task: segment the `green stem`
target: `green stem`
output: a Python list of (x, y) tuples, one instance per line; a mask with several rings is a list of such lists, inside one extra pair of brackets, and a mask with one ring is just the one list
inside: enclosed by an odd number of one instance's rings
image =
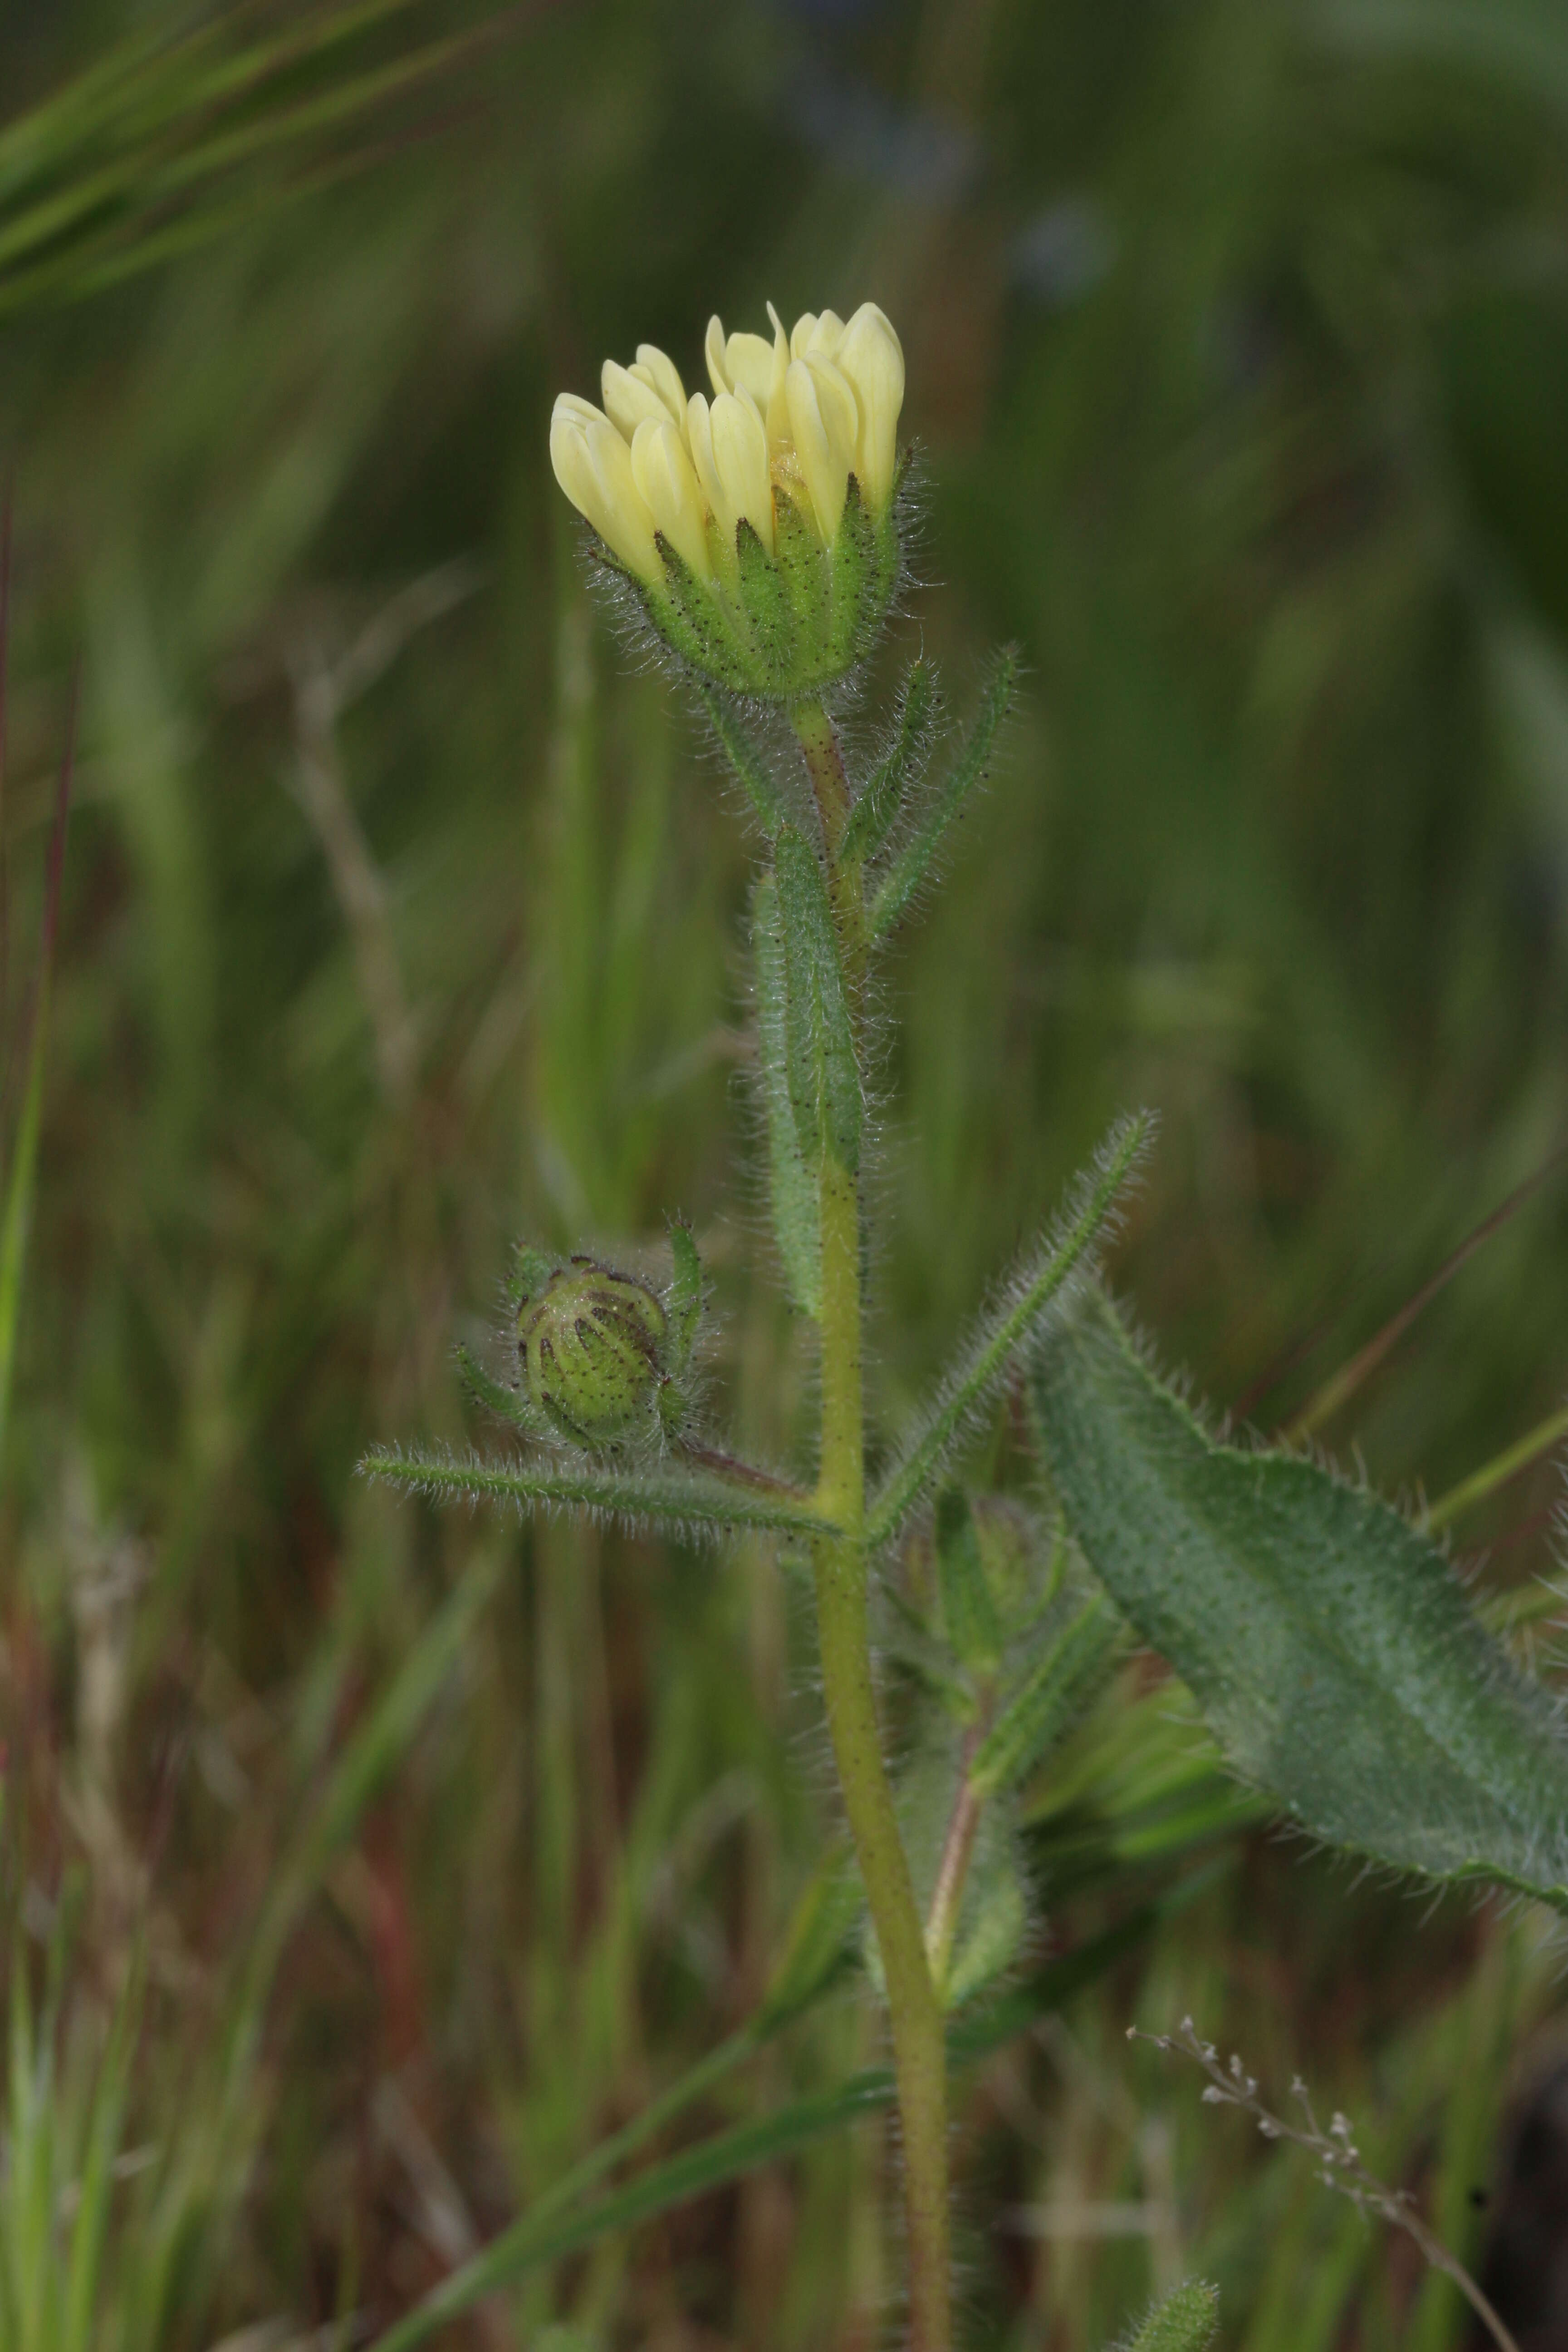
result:
[[(866, 1546), (859, 1185), (857, 1175), (825, 1157), (819, 1178), (822, 1264), (820, 1336), (821, 1427), (816, 1508), (844, 1532), (813, 1544), (825, 1705), (838, 1774), (880, 1954), (886, 1986), (902, 2137), (911, 2352), (951, 2352), (950, 2230), (943, 2021), (884, 1756), (871, 1669)], [(814, 704), (793, 714), (822, 815), (833, 902), (850, 1002), (858, 1025), (866, 958), (864, 909), (858, 867), (837, 860), (850, 803), (837, 744), (826, 712)]]

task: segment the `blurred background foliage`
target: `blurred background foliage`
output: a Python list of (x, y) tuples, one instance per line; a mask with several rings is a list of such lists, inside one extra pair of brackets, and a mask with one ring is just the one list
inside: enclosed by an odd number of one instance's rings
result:
[[(551, 398), (649, 338), (697, 378), (703, 323), (877, 299), (902, 331), (926, 480), (923, 572), (896, 651), (925, 643), (960, 708), (994, 639), (1025, 648), (1027, 706), (939, 900), (896, 956), (881, 1139), (878, 1399), (891, 1433), (990, 1278), (1124, 1105), (1156, 1106), (1162, 1142), (1116, 1269), (1166, 1358), (1265, 1429), (1283, 1422), (1564, 1139), (1568, 1111), (1568, 20), (1547, 0), (569, 0), (174, 14), (114, 0), (0, 14), (0, 463), (12, 485), (9, 1029), (37, 961), (44, 851), (76, 660), (82, 715), (38, 1181), (0, 1516), (0, 1676), (10, 2070), (0, 2203), (0, 2341), (27, 2347), (283, 2347), (338, 2320), (373, 2334), (747, 2014), (832, 1822), (803, 1611), (775, 1559), (426, 1513), (355, 1481), (367, 1442), (465, 1435), (450, 1345), (490, 1323), (513, 1239), (657, 1254), (666, 1208), (691, 1213), (718, 1286), (712, 1394), (753, 1444), (787, 1459), (809, 1365), (768, 1265), (744, 1087), (744, 822), (679, 695), (626, 665), (586, 599), (544, 447)], [(1226, 2343), (1257, 2351), (1465, 2342), (1458, 2296), (1121, 2032), (1194, 2015), (1281, 2094), (1298, 2069), (1478, 2265), (1506, 2188), (1508, 2114), (1563, 2050), (1553, 1968), (1534, 1920), (1361, 1885), (1258, 1830), (1144, 1660), (1128, 1670), (1036, 1807), (1046, 1945), (1068, 1947), (1205, 1853), (1198, 1894), (1097, 1990), (971, 2077), (959, 2123), (973, 2343), (1080, 2352), (1188, 2268), (1219, 2279)], [(480, 2347), (845, 2347), (875, 2342), (889, 2277), (885, 2137), (874, 2123), (534, 2277), (450, 2333)], [(1568, 1213), (1550, 1173), (1321, 1435), (1392, 1491), (1439, 1493), (1554, 1410), (1562, 1395)], [(1556, 1470), (1543, 1458), (1456, 1526), (1456, 1547), (1492, 1591), (1549, 1574)], [(710, 2104), (713, 2122), (843, 2076), (876, 2042), (849, 1996), (823, 2007)], [(1027, 1475), (1005, 1415), (980, 1455), (1007, 1483)]]

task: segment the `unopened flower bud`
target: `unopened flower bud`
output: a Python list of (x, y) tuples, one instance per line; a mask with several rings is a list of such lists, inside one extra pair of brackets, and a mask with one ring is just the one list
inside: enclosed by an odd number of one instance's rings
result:
[(550, 447), (552, 466), (561, 487), (616, 558), (637, 576), (650, 578), (660, 569), (652, 516), (636, 486), (628, 443), (603, 414), (574, 394), (558, 396), (552, 419)]
[(688, 449), (679, 429), (667, 416), (647, 418), (637, 425), (630, 446), (633, 477), (654, 520), (656, 530), (698, 577), (706, 579), (711, 570), (707, 544), (707, 510)]
[(518, 1318), (518, 1344), (528, 1392), (534, 1408), (562, 1436), (591, 1446), (619, 1444), (658, 1425), (659, 1391), (667, 1378), (663, 1363), (668, 1327), (665, 1309), (658, 1297), (642, 1282), (581, 1256), (552, 1274), (539, 1293), (524, 1301)]
[(713, 395), (688, 394), (668, 355), (645, 342), (630, 368), (607, 360), (602, 373), (603, 411), (571, 394), (557, 399), (550, 442), (561, 487), (597, 532), (616, 567), (629, 577), (656, 631), (689, 666), (731, 691), (787, 700), (811, 696), (861, 661), (871, 648), (900, 574), (897, 427), (905, 385), (900, 341), (880, 309), (865, 303), (846, 322), (832, 311), (802, 314), (790, 336), (774, 312), (773, 341), (710, 321), (704, 350)]

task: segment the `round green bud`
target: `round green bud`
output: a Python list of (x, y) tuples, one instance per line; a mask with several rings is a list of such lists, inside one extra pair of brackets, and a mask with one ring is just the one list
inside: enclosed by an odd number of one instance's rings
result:
[(563, 1437), (591, 1446), (616, 1444), (660, 1424), (663, 1390), (668, 1386), (665, 1356), (668, 1329), (666, 1310), (657, 1295), (638, 1280), (579, 1255), (552, 1272), (541, 1289), (523, 1302), (518, 1316), (518, 1347), (528, 1393), (536, 1410)]

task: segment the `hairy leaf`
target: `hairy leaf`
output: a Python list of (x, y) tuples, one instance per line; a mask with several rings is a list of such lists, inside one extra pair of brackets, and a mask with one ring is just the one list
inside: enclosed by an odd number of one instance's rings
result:
[(954, 1655), (966, 1669), (984, 1674), (994, 1673), (1000, 1662), (1003, 1643), (1001, 1625), (984, 1568), (973, 1512), (962, 1488), (948, 1486), (938, 1496), (935, 1516), (935, 1537), (946, 1637)]
[(824, 1152), (850, 1174), (858, 1169), (861, 1107), (860, 1084), (831, 909), (818, 856), (796, 828), (786, 825), (780, 833), (775, 852), (775, 870), (784, 955), (786, 1072), (800, 1150), (808, 1169), (819, 1166)]
[(952, 2011), (964, 2007), (1015, 1963), (1027, 1928), (1030, 1906), (1012, 1845), (997, 1841), (986, 1857), (983, 1871), (977, 1854), (974, 1883), (967, 1895), (963, 1928), (940, 1987), (943, 2008)]
[(1521, 1672), (1477, 1619), (1455, 1574), (1427, 1538), (1378, 1498), (1297, 1457), (1245, 1453), (1216, 1444), (1139, 1359), (1109, 1303), (1095, 1295), (1044, 1338), (1031, 1371), (1031, 1399), (1042, 1456), (1083, 1553), (1125, 1613), (1190, 1685), (1234, 1766), (1318, 1838), (1439, 1881), (1493, 1880), (1568, 1909), (1568, 1748), (1552, 1696)]
[(1120, 1643), (1121, 1631), (1115, 1612), (1099, 1598), (1070, 1621), (1045, 1654), (976, 1750), (969, 1776), (972, 1788), (982, 1797), (1021, 1783), (1050, 1748), (1071, 1728), (1103, 1685)]
[(868, 1516), (867, 1542), (873, 1549), (887, 1541), (940, 1471), (957, 1435), (1020, 1350), (1041, 1330), (1043, 1318), (1057, 1308), (1063, 1288), (1101, 1231), (1150, 1132), (1150, 1119), (1143, 1114), (1118, 1124), (1105, 1142), (1095, 1168), (1082, 1178), (1064, 1216), (1007, 1281), (998, 1306), (981, 1324), (956, 1370), (940, 1392), (921, 1430), (878, 1491)]
[(551, 1433), (523, 1392), (494, 1379), (468, 1348), (460, 1344), (456, 1352), (461, 1383), (468, 1394), (487, 1412), (538, 1438)]
[(947, 834), (976, 783), (983, 778), (997, 734), (1012, 703), (1016, 689), (1019, 658), (1016, 647), (1008, 646), (996, 658), (971, 731), (952, 771), (915, 833), (895, 858), (871, 902), (867, 928), (873, 942), (885, 937), (899, 922), (927, 876)]
[(846, 862), (868, 860), (881, 846), (922, 770), (935, 697), (935, 673), (923, 656), (913, 663), (905, 680), (893, 742), (858, 795), (846, 827), (840, 851)]
[(817, 1536), (836, 1531), (807, 1505), (710, 1477), (657, 1469), (604, 1469), (565, 1461), (547, 1466), (524, 1461), (510, 1465), (444, 1455), (406, 1454), (384, 1447), (370, 1449), (359, 1465), (363, 1475), (413, 1488), (431, 1497), (515, 1502), (524, 1506), (578, 1507), (628, 1524), (760, 1528)]
[(694, 681), (697, 697), (731, 765), (769, 839), (775, 837), (785, 821), (784, 810), (764, 753), (747, 732), (730, 701), (700, 679)]
[(1126, 2352), (1204, 2352), (1213, 2340), (1218, 2325), (1218, 2292), (1205, 2282), (1188, 2282), (1158, 2305), (1127, 2342)]
[(786, 1061), (784, 955), (776, 886), (771, 874), (758, 880), (753, 898), (752, 942), (757, 1012), (757, 1053), (759, 1082), (767, 1132), (770, 1200), (773, 1224), (789, 1292), (796, 1306), (814, 1318), (820, 1317), (822, 1283), (820, 1219), (817, 1187), (801, 1152), (789, 1091)]

